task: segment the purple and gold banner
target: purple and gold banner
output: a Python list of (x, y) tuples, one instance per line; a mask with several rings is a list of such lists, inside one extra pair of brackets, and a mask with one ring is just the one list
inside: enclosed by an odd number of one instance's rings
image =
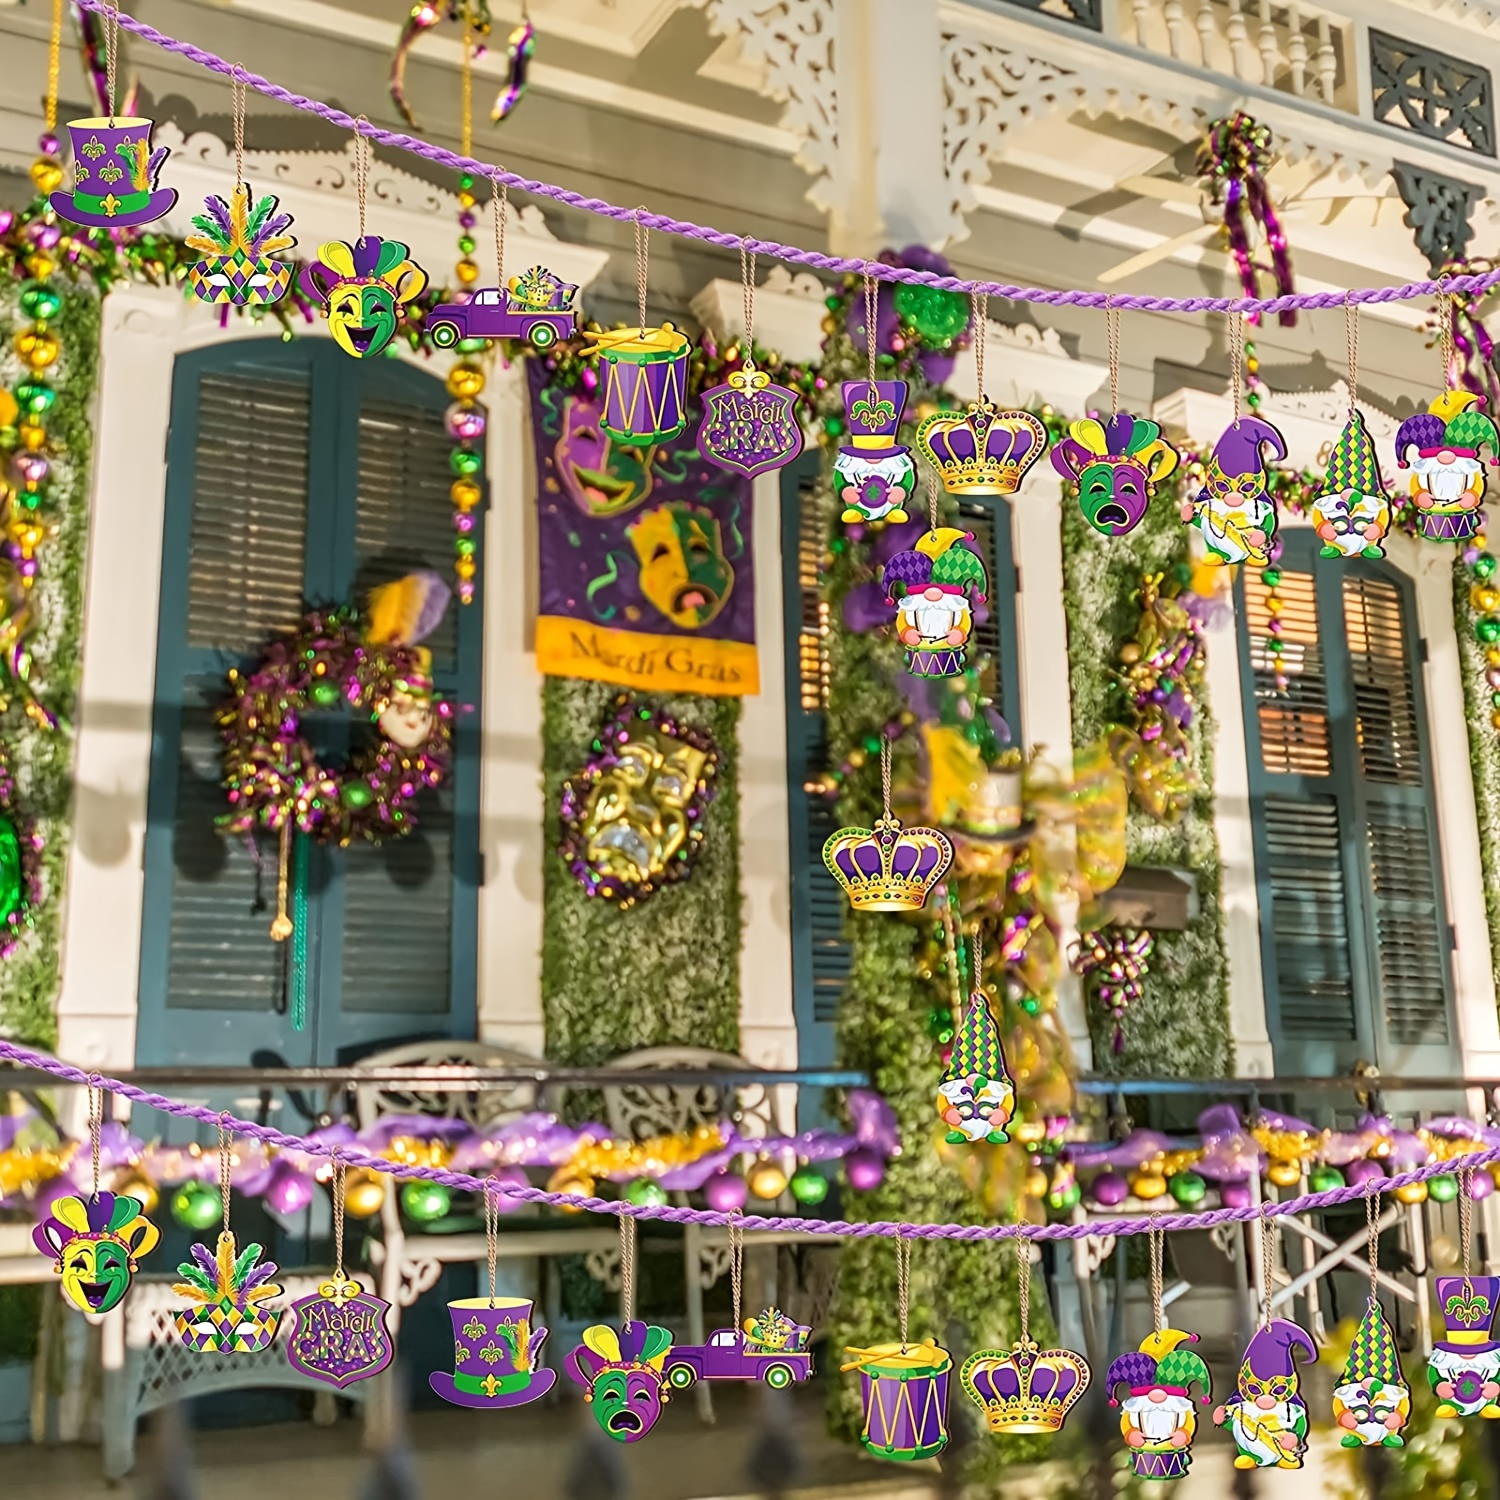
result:
[(598, 394), (549, 386), (540, 361), (528, 361), (538, 478), (540, 606), (536, 632), (537, 665), (544, 674), (586, 678), (644, 690), (738, 696), (759, 692), (754, 626), (751, 482), (704, 462), (696, 446), (696, 409), (681, 436), (660, 445), (636, 447), (615, 442), (600, 427), (604, 409)]

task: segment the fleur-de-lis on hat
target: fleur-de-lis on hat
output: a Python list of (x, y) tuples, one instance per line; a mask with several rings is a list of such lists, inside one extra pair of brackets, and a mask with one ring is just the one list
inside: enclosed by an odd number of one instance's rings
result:
[(81, 148), (81, 153), (91, 159), (95, 159), (104, 154), (106, 150), (105, 145), (94, 135)]
[(891, 401), (884, 399), (873, 400), (867, 397), (855, 401), (850, 408), (849, 415), (850, 421), (873, 427), (886, 424), (895, 418), (895, 406)]
[(113, 183), (121, 179), (124, 175), (123, 168), (112, 162), (98, 169), (97, 175), (99, 179), (107, 183)]
[(484, 1324), (475, 1315), (464, 1325), (462, 1330), (465, 1335), (471, 1338), (476, 1339), (484, 1335), (486, 1331)]
[(504, 1358), (504, 1352), (492, 1340), (479, 1350), (479, 1358), (488, 1364), (492, 1365)]
[(1481, 1322), (1491, 1314), (1489, 1298), (1471, 1291), (1466, 1295), (1456, 1295), (1448, 1297), (1445, 1307), (1446, 1314), (1457, 1322), (1469, 1327)]
[(455, 1347), (455, 1362), (461, 1364), (466, 1361), (471, 1357), (471, 1351), (464, 1345), (460, 1342), (456, 1342)]

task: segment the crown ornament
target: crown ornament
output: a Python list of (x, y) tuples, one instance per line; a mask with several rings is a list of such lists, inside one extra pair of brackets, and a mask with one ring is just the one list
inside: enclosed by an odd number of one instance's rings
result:
[(1037, 1343), (1024, 1335), (1007, 1352), (988, 1350), (973, 1353), (963, 1364), (959, 1380), (967, 1395), (979, 1406), (992, 1433), (1055, 1434), (1090, 1384), (1091, 1373), (1083, 1356), (1066, 1349), (1039, 1350)]
[(917, 429), (916, 443), (933, 465), (948, 493), (964, 495), (1011, 495), (1017, 491), (1027, 471), (1047, 451), (1047, 431), (1039, 419), (1027, 411), (999, 409), (983, 394), (963, 412), (940, 411), (924, 419)]
[(824, 863), (843, 888), (853, 909), (872, 911), (906, 911), (922, 909), (933, 886), (945, 875), (953, 856), (952, 844), (941, 831), (927, 827), (904, 828), (893, 815), (878, 819), (872, 827), (841, 828), (826, 841), (823, 851)]

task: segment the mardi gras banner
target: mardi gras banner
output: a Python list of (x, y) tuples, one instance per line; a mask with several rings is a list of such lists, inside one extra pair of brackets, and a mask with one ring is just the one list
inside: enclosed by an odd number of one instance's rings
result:
[(730, 696), (759, 691), (755, 636), (750, 481), (705, 463), (697, 452), (695, 418), (678, 438), (656, 446), (632, 447), (615, 442), (602, 430), (599, 394), (551, 386), (539, 361), (530, 361), (533, 428), (538, 476), (540, 607), (536, 633), (537, 666), (544, 674), (585, 678), (642, 689)]

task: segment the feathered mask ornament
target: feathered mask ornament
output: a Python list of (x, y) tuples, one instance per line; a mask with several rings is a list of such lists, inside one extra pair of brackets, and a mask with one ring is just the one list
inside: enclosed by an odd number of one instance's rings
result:
[(205, 199), (205, 212), (192, 219), (197, 233), (187, 236), (185, 244), (205, 257), (189, 268), (188, 281), (198, 298), (210, 304), (269, 305), (278, 301), (288, 289), (293, 266), (272, 256), (294, 248), (297, 240), (287, 232), (293, 223), (290, 215), (278, 212), (278, 198), (272, 194), (253, 200), (249, 184), (237, 183), (228, 202), (213, 194)]
[(180, 1336), (186, 1347), (198, 1351), (250, 1353), (267, 1347), (275, 1337), (280, 1314), (261, 1305), (282, 1294), (282, 1287), (272, 1281), (279, 1267), (273, 1262), (261, 1260), (263, 1247), (252, 1242), (239, 1252), (234, 1234), (226, 1229), (218, 1237), (216, 1254), (196, 1242), (191, 1248), (192, 1260), (180, 1264), (177, 1271), (185, 1280), (173, 1285), (173, 1292), (198, 1304), (178, 1312), (175, 1321)]

